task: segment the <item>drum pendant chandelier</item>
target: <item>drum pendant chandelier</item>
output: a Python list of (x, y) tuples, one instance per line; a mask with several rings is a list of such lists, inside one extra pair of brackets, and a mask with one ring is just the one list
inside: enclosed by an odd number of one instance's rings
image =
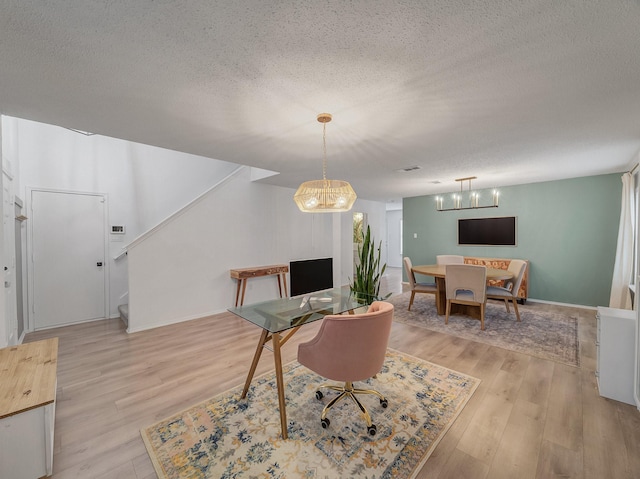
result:
[(338, 180), (330, 180), (326, 179), (326, 123), (330, 122), (332, 118), (331, 114), (327, 113), (322, 113), (317, 116), (317, 121), (323, 124), (323, 179), (307, 181), (301, 184), (293, 197), (299, 209), (303, 212), (315, 213), (336, 212), (345, 212), (351, 209), (357, 197), (349, 182)]

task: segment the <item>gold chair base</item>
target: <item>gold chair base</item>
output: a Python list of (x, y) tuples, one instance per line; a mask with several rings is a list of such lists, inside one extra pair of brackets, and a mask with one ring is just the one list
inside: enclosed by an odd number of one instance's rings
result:
[(364, 389), (354, 388), (352, 382), (346, 382), (344, 386), (340, 386), (329, 384), (322, 384), (317, 389), (324, 388), (340, 392), (340, 394), (329, 402), (324, 408), (322, 412), (321, 421), (325, 420), (328, 412), (333, 406), (343, 399), (348, 397), (353, 401), (360, 410), (367, 424), (368, 429), (372, 427), (372, 422), (370, 414), (368, 411), (355, 395), (360, 394), (366, 394), (378, 396), (382, 405), (386, 408), (387, 401), (383, 395), (377, 391), (370, 389)]

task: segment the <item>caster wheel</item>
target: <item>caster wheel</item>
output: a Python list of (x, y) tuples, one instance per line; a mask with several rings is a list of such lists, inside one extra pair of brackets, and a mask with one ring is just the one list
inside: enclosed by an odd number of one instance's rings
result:
[(376, 434), (377, 430), (377, 428), (375, 424), (373, 424), (367, 428), (367, 430), (370, 436), (374, 436)]
[(330, 420), (327, 418), (321, 420), (321, 424), (323, 428), (324, 429), (328, 428), (330, 424)]
[(316, 391), (315, 395), (317, 400), (321, 400), (324, 396), (322, 392), (318, 390), (319, 391)]
[(388, 407), (388, 403), (387, 399), (381, 399), (380, 402), (381, 406), (386, 409)]

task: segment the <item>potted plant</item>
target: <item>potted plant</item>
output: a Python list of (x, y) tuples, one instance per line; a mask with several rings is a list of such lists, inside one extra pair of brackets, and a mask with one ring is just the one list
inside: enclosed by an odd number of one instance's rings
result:
[(375, 248), (375, 243), (370, 231), (370, 227), (368, 226), (361, 243), (358, 244), (358, 252), (353, 281), (350, 285), (350, 289), (356, 296), (360, 295), (377, 299), (382, 299), (379, 294), (381, 278), (386, 268), (386, 263), (381, 265), (381, 248), (382, 240)]

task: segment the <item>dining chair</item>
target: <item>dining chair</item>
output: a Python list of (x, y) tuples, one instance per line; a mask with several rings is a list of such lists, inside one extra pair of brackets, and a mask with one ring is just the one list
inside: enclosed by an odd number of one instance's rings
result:
[(507, 270), (513, 274), (513, 278), (504, 281), (504, 287), (490, 286), (487, 287), (487, 299), (504, 300), (506, 307), (507, 313), (510, 313), (509, 305), (509, 301), (512, 301), (518, 322), (521, 320), (517, 304), (518, 294), (526, 269), (527, 265), (526, 261), (514, 259), (509, 264)]
[(416, 293), (422, 293), (437, 294), (437, 287), (435, 283), (418, 282), (416, 281), (414, 272), (412, 270), (412, 263), (410, 257), (404, 257), (403, 259), (406, 273), (408, 278), (411, 290), (411, 295), (408, 310), (409, 312), (413, 303), (414, 299)]
[(485, 315), (485, 308), (487, 297), (486, 270), (486, 266), (463, 264), (450, 264), (446, 266), (446, 309), (445, 324), (448, 324), (452, 304), (458, 304), (476, 306), (480, 307), (480, 314), (481, 330), (485, 329), (484, 321)]
[(376, 395), (384, 409), (388, 406), (388, 400), (377, 390), (355, 388), (353, 383), (371, 378), (380, 372), (384, 363), (393, 317), (393, 304), (382, 301), (375, 301), (369, 307), (367, 312), (358, 314), (332, 315), (325, 316), (318, 332), (314, 338), (298, 346), (298, 362), (321, 376), (330, 380), (344, 382), (344, 385), (321, 384), (316, 392), (316, 399), (321, 400), (324, 396), (320, 388), (326, 388), (341, 393), (324, 407), (321, 417), (321, 424), (323, 428), (329, 427), (330, 423), (327, 413), (336, 404), (343, 399), (349, 397), (357, 405), (367, 424), (368, 435), (376, 435), (377, 427), (372, 422), (371, 415), (355, 395)]
[(437, 254), (436, 259), (438, 265), (457, 264), (464, 264), (464, 257), (461, 255), (438, 255)]

